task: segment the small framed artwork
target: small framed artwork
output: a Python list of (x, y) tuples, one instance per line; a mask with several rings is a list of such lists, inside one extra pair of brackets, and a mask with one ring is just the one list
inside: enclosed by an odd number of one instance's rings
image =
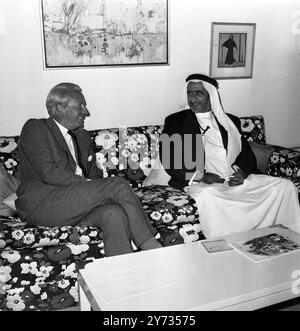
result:
[(211, 32), (210, 68), (210, 76), (216, 79), (237, 79), (252, 78), (253, 74), (254, 55), (255, 43), (256, 23), (237, 23), (217, 22), (213, 22)]
[(161, 65), (168, 64), (168, 0), (149, 0), (145, 1), (139, 0), (41, 0), (41, 17), (43, 37), (44, 65), (46, 69), (56, 69), (63, 68), (109, 66), (142, 65)]

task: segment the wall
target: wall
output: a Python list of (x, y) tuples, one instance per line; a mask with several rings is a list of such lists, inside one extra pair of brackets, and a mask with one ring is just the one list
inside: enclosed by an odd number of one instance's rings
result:
[(39, 0), (0, 0), (0, 10), (6, 20), (5, 31), (0, 32), (0, 135), (8, 135), (19, 134), (25, 120), (31, 117), (43, 117), (47, 115), (44, 104), (47, 93), (52, 86), (63, 81), (71, 81), (77, 83), (83, 88), (92, 116), (86, 123), (87, 129), (93, 129), (126, 125), (160, 124), (168, 114), (178, 110), (181, 102), (183, 83), (186, 76), (194, 72), (208, 72), (210, 43), (211, 22), (253, 22), (257, 24), (255, 59), (253, 79), (220, 80), (220, 91), (226, 111), (237, 115), (264, 114), (267, 125), (267, 138), (269, 142), (291, 146), (300, 145), (299, 129), (300, 125), (300, 94), (298, 90), (300, 78), (300, 55), (295, 52), (295, 36), (291, 33), (293, 20), (291, 16), (296, 10), (300, 10), (299, 0), (200, 0), (170, 0), (170, 66), (153, 66), (60, 70), (44, 70), (43, 66)]

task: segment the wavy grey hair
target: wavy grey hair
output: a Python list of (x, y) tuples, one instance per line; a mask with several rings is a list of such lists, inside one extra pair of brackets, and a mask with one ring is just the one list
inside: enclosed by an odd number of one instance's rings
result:
[(57, 106), (58, 105), (67, 106), (71, 100), (77, 97), (82, 94), (82, 89), (78, 85), (71, 83), (65, 82), (57, 85), (52, 88), (48, 94), (46, 101), (46, 106), (48, 113), (51, 117), (56, 118), (58, 117)]

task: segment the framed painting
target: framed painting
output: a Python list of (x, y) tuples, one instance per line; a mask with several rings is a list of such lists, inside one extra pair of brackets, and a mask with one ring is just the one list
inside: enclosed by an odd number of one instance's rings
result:
[(168, 64), (169, 55), (168, 50), (168, 0), (41, 0), (41, 16), (43, 36), (44, 65), (46, 69), (56, 68), (110, 66), (137, 65), (161, 65)]
[(255, 42), (256, 24), (254, 23), (231, 23), (213, 22), (211, 32), (210, 68), (210, 75), (217, 79), (233, 79), (252, 78), (253, 72)]

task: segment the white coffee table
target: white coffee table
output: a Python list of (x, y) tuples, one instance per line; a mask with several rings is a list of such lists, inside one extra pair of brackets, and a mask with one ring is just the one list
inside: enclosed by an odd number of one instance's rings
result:
[[(255, 263), (235, 250), (213, 253), (208, 253), (199, 241), (170, 247), (107, 258), (103, 258), (86, 265), (85, 269), (79, 271), (78, 278), (79, 285), (81, 310), (127, 311), (173, 311), (196, 310), (254, 310), (298, 297), (292, 290), (292, 286), (295, 281), (292, 277), (293, 272), (300, 269), (300, 251), (277, 257), (271, 260)], [(247, 237), (250, 232), (246, 232), (225, 237), (227, 241), (236, 240), (242, 240)], [(260, 229), (262, 236), (265, 229)]]

